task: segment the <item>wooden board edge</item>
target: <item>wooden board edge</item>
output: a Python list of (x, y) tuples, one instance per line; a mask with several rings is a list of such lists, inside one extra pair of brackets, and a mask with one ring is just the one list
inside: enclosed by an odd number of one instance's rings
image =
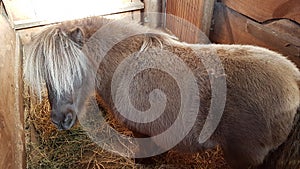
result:
[[(16, 21), (13, 22), (14, 28), (17, 30), (34, 27), (45, 25), (53, 24), (69, 20), (73, 20), (75, 18), (64, 18), (62, 19), (60, 18), (48, 20), (44, 19), (39, 19), (33, 18), (35, 19), (32, 19)], [(126, 12), (139, 10), (144, 9), (144, 3), (140, 2), (128, 2), (130, 3), (126, 3), (124, 6), (115, 8), (110, 11), (103, 12), (99, 11), (100, 12), (89, 15), (82, 16), (75, 19), (80, 19), (92, 16), (100, 16), (109, 15), (113, 14)]]

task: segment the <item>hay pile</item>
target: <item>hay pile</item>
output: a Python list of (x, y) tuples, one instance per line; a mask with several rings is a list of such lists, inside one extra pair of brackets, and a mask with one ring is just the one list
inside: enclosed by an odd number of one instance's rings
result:
[[(215, 169), (220, 168), (225, 169), (229, 169), (223, 158), (222, 152), (220, 148), (209, 150), (201, 154), (196, 154), (192, 155), (186, 154), (181, 154), (174, 152), (169, 152), (159, 156), (147, 160), (147, 165), (136, 164), (134, 159), (122, 157), (104, 150), (90, 139), (80, 125), (78, 124), (70, 130), (66, 131), (58, 131), (52, 123), (51, 123), (49, 111), (50, 107), (46, 98), (40, 104), (35, 104), (28, 98), (25, 99), (25, 112), (26, 116), (25, 120), (26, 136), (27, 166), (28, 169), (50, 168), (69, 169), (67, 168), (82, 169), (103, 169), (132, 168), (139, 168), (143, 169), (148, 168), (185, 168), (208, 169)], [(128, 130), (120, 125), (108, 116), (108, 120), (113, 127), (121, 133), (129, 136), (133, 134)]]

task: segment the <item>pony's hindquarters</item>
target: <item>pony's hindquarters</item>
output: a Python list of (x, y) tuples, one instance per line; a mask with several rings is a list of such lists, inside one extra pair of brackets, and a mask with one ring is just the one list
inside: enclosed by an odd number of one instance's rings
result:
[(300, 109), (298, 109), (294, 121), (294, 125), (292, 130), (289, 135), (287, 140), (274, 151), (268, 154), (268, 155), (265, 159), (263, 164), (256, 168), (259, 169), (271, 168), (274, 169), (283, 169), (281, 168), (288, 169), (299, 169), (300, 167), (300, 150), (299, 152), (300, 146)]
[(215, 45), (218, 54), (222, 60), (226, 72), (227, 84), (227, 92), (226, 105), (221, 122), (214, 136), (221, 145), (224, 150), (225, 157), (229, 164), (234, 168), (246, 168), (251, 165), (256, 166), (262, 163), (268, 153), (272, 150), (274, 150), (286, 140), (292, 128), (295, 114), (296, 114), (300, 99), (300, 94), (297, 82), (300, 76), (298, 69), (290, 61), (278, 54), (265, 49), (251, 46), (233, 46), (223, 45), (221, 46)]

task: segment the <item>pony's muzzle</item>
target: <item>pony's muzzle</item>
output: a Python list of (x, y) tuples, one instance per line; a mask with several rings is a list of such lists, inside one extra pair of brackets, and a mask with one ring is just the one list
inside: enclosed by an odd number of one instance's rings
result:
[(71, 128), (75, 123), (76, 119), (76, 113), (72, 105), (67, 105), (62, 107), (60, 111), (56, 110), (52, 110), (51, 113), (51, 119), (52, 121), (59, 130), (67, 130)]

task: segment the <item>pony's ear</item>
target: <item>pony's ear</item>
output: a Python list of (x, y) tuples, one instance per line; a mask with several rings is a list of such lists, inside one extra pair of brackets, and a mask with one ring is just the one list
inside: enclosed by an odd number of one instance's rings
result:
[(70, 39), (82, 47), (84, 42), (84, 34), (82, 30), (80, 30), (82, 29), (78, 27), (72, 30), (71, 31), (69, 34)]

